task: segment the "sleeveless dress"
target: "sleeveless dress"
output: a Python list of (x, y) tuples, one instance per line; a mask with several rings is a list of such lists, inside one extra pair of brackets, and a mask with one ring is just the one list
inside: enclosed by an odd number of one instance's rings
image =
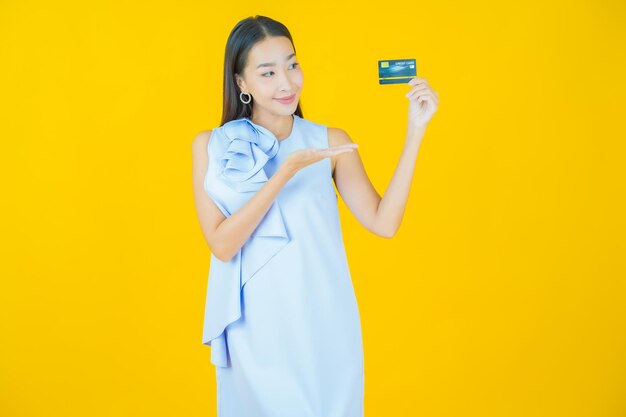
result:
[[(211, 361), (216, 367), (218, 417), (362, 417), (364, 397), (364, 363), (360, 317), (343, 242), (330, 157), (299, 170), (283, 187), (268, 212), (239, 252), (227, 263), (211, 255), (204, 319), (203, 344), (211, 346)], [(327, 148), (328, 127), (306, 120), (293, 113), (293, 127), (289, 136), (279, 142), (272, 132), (246, 118), (233, 120), (213, 130), (208, 144), (209, 164), (204, 183), (204, 189), (226, 217), (230, 216), (246, 203), (279, 168), (289, 153), (307, 147)]]

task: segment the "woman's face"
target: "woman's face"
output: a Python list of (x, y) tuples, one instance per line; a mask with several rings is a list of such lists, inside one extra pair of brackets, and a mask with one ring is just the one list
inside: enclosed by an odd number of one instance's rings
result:
[[(247, 65), (242, 75), (235, 74), (239, 88), (245, 93), (250, 93), (257, 112), (259, 107), (271, 113), (279, 115), (290, 115), (294, 113), (298, 104), (303, 84), (303, 73), (295, 56), (293, 48), (289, 39), (283, 36), (275, 37), (270, 36), (254, 45), (249, 53)], [(276, 99), (294, 96), (294, 99), (287, 104)], [(244, 95), (244, 101), (248, 97)]]

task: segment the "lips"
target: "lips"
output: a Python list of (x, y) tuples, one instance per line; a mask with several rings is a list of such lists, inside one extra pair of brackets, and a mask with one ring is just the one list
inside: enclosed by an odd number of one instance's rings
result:
[(282, 98), (277, 98), (276, 100), (282, 103), (288, 103), (292, 102), (295, 98), (295, 94), (293, 94), (293, 95)]

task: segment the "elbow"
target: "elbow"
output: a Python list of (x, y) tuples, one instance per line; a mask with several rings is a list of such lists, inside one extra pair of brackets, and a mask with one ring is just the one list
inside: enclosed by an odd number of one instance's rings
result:
[(377, 213), (374, 218), (370, 225), (370, 231), (380, 237), (384, 238), (389, 239), (393, 238), (399, 229), (402, 221), (402, 217), (393, 219), (389, 218), (384, 218)]
[(221, 261), (226, 263), (231, 261), (235, 255), (237, 253), (234, 253), (228, 248), (218, 244), (215, 244), (210, 247), (211, 252), (215, 257)]
[(226, 252), (222, 251), (223, 252), (212, 252), (216, 258), (223, 262), (227, 263), (231, 261), (234, 258), (235, 254), (230, 252)]
[(389, 228), (387, 229), (381, 229), (372, 231), (378, 236), (381, 237), (388, 239), (390, 239), (394, 237), (397, 231), (397, 228)]
[(383, 231), (377, 234), (379, 235), (379, 236), (384, 238), (389, 239), (393, 238), (396, 233), (396, 230), (391, 230), (387, 231)]
[(238, 249), (239, 248), (235, 249), (232, 244), (229, 244), (229, 240), (223, 236), (218, 230), (218, 228), (209, 233), (205, 233), (205, 239), (208, 245), (210, 251), (213, 256), (219, 260), (226, 263), (231, 261), (238, 253)]
[(219, 260), (226, 263), (230, 261), (230, 258), (229, 258), (218, 252), (214, 251), (212, 251), (212, 254)]
[(398, 223), (393, 223), (382, 228), (382, 229), (379, 234), (382, 238), (390, 239), (394, 237), (398, 231), (400, 227), (402, 220), (401, 218)]

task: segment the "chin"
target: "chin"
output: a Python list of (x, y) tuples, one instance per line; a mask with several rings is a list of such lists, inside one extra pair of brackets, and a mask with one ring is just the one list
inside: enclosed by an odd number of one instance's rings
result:
[(289, 106), (286, 106), (279, 103), (278, 104), (279, 106), (277, 110), (277, 113), (283, 115), (292, 115), (296, 111), (298, 104), (297, 100)]

